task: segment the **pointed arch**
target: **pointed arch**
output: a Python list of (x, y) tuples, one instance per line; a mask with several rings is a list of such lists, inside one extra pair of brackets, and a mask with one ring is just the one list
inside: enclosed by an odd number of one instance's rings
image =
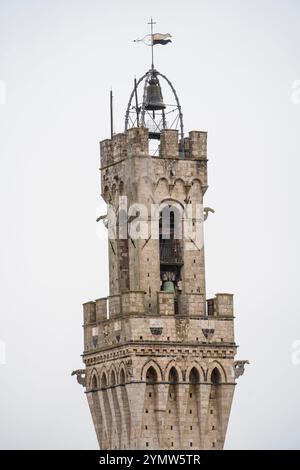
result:
[(93, 368), (93, 369), (90, 376), (90, 389), (95, 390), (99, 388), (99, 378), (98, 373), (96, 368)]
[(125, 368), (121, 368), (119, 375), (119, 384), (121, 385), (125, 385), (126, 381), (126, 373)]
[(192, 370), (192, 369), (196, 369), (198, 374), (199, 374), (199, 382), (204, 382), (205, 378), (205, 373), (203, 367), (198, 362), (194, 361), (189, 365), (189, 366), (186, 371), (186, 379), (189, 383), (189, 377)]
[(153, 383), (157, 383), (157, 379), (158, 379), (157, 373), (153, 366), (151, 366), (147, 369), (146, 376), (146, 382), (150, 384)]
[(169, 379), (169, 374), (172, 367), (176, 370), (178, 377), (178, 381), (181, 382), (183, 381), (183, 376), (181, 368), (178, 365), (175, 361), (176, 360), (171, 360), (167, 365), (164, 372), (164, 380), (168, 381)]
[(174, 366), (172, 366), (169, 371), (168, 377), (168, 381), (175, 384), (179, 382), (179, 375), (176, 367)]
[(108, 384), (108, 381), (107, 374), (106, 370), (103, 369), (100, 376), (100, 388), (107, 388)]
[(127, 379), (126, 368), (124, 363), (123, 361), (119, 364), (118, 371), (118, 383), (122, 385), (125, 385)]
[(152, 367), (155, 371), (157, 375), (157, 381), (160, 382), (162, 381), (162, 377), (163, 377), (162, 371), (159, 365), (152, 359), (149, 360), (149, 361), (145, 363), (142, 369), (141, 374), (141, 380), (146, 381), (147, 381), (147, 374), (148, 370)]
[[(212, 372), (213, 374), (214, 369), (217, 369), (220, 375), (219, 379), (220, 379), (218, 383), (226, 383), (227, 381), (227, 376), (224, 368), (220, 362), (218, 361), (213, 361), (210, 365), (208, 371), (207, 378), (208, 382), (212, 382)], [(217, 374), (216, 372), (214, 373), (215, 377), (214, 376), (213, 379), (216, 380)]]
[(115, 386), (117, 383), (117, 374), (116, 369), (114, 365), (112, 365), (109, 372), (109, 385), (111, 386)]

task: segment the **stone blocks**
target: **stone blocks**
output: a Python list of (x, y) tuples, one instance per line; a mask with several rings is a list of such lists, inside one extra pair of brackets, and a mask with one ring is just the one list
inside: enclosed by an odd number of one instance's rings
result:
[(167, 158), (172, 158), (174, 159), (179, 157), (178, 138), (178, 130), (172, 129), (165, 129), (161, 131), (160, 146), (160, 157)]

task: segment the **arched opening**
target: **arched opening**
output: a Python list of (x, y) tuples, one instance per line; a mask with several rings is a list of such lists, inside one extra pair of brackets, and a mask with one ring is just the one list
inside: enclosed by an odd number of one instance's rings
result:
[(112, 447), (116, 449), (120, 448), (121, 442), (121, 414), (119, 402), (117, 394), (116, 383), (116, 374), (114, 369), (112, 369), (110, 375), (110, 381), (112, 400), (113, 398), (115, 422), (112, 432)]
[(178, 449), (181, 448), (180, 435), (180, 418), (180, 407), (179, 380), (179, 376), (178, 372), (174, 366), (170, 370), (168, 376), (168, 380), (169, 384), (165, 418), (165, 426), (164, 435), (166, 436), (165, 440), (169, 449), (176, 448)]
[(120, 449), (128, 449), (129, 447), (130, 438), (131, 424), (130, 425), (131, 417), (129, 403), (127, 391), (126, 386), (126, 375), (125, 370), (123, 365), (119, 372), (119, 384), (121, 385), (120, 390), (121, 397), (122, 397), (120, 405), (122, 407), (124, 419), (122, 420), (121, 429), (120, 445)]
[(124, 369), (122, 368), (119, 375), (119, 382), (121, 385), (125, 385), (126, 379)]
[(112, 370), (110, 377), (110, 384), (111, 386), (115, 386), (116, 384), (116, 375), (114, 370)]
[(153, 366), (150, 366), (146, 373), (146, 383), (144, 399), (143, 415), (142, 426), (142, 441), (144, 446), (150, 449), (158, 449), (158, 427), (157, 416), (158, 398), (157, 394), (158, 392), (157, 387), (158, 377), (157, 372)]
[(153, 366), (150, 366), (148, 370), (147, 371), (146, 376), (146, 380), (147, 384), (152, 384), (157, 382), (157, 373)]
[(218, 368), (215, 367), (212, 372), (211, 375), (211, 380), (212, 384), (216, 385), (221, 383), (221, 375), (218, 369)]
[(92, 414), (92, 418), (94, 422), (95, 427), (97, 436), (99, 442), (104, 442), (105, 438), (103, 430), (103, 418), (101, 410), (99, 398), (99, 394), (98, 390), (99, 390), (98, 378), (95, 371), (91, 377), (90, 386), (90, 393), (88, 393), (88, 400)]
[(98, 383), (97, 376), (94, 374), (92, 378), (91, 385), (92, 390), (97, 390), (98, 388)]
[(117, 221), (117, 226), (116, 230), (119, 235), (118, 241), (119, 245), (118, 255), (119, 261), (119, 281), (120, 291), (129, 290), (130, 286), (129, 265), (129, 255), (128, 232), (128, 228), (127, 219), (128, 217), (127, 210), (121, 207), (118, 212)]
[(108, 441), (110, 447), (112, 444), (112, 416), (111, 409), (108, 397), (107, 387), (108, 385), (107, 376), (105, 371), (103, 371), (101, 375), (100, 382), (100, 388), (103, 389), (102, 392), (103, 401), (104, 405), (104, 410), (107, 428), (107, 433), (106, 437)]
[(174, 384), (178, 382), (179, 382), (179, 376), (177, 371), (175, 367), (172, 367), (169, 372), (169, 374), (168, 381)]
[(208, 429), (209, 433), (209, 439), (208, 446), (211, 448), (218, 448), (220, 424), (220, 419), (221, 395), (220, 397), (222, 378), (221, 373), (216, 366), (211, 373), (211, 385), (209, 405)]
[(196, 367), (193, 367), (190, 372), (189, 377), (189, 382), (192, 384), (196, 384), (200, 382), (200, 376), (199, 372)]
[(187, 401), (186, 418), (185, 423), (185, 430), (184, 435), (186, 440), (185, 445), (187, 447), (189, 446), (198, 448), (201, 444), (200, 439), (200, 406), (201, 402), (200, 397), (200, 374), (197, 368), (193, 367), (190, 371), (188, 378), (189, 384), (188, 394)]
[(165, 204), (160, 213), (159, 222), (159, 239), (160, 261), (160, 268), (161, 290), (169, 292), (174, 292), (175, 308), (175, 313), (178, 313), (179, 308), (179, 298), (181, 291), (181, 271), (183, 264), (183, 249), (182, 216), (182, 212), (176, 204)]
[(107, 379), (106, 374), (104, 371), (101, 376), (100, 385), (101, 388), (107, 387)]

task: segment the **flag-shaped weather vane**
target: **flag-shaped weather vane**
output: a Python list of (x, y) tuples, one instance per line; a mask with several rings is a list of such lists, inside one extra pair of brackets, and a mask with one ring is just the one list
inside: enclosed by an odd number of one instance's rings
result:
[(161, 45), (165, 45), (171, 42), (172, 42), (170, 38), (172, 37), (170, 33), (154, 33), (153, 31), (153, 27), (156, 23), (154, 22), (152, 18), (151, 17), (151, 21), (147, 23), (150, 25), (151, 29), (151, 33), (146, 35), (142, 38), (135, 39), (133, 42), (142, 42), (148, 46), (151, 46), (152, 65), (152, 69), (154, 69), (154, 57), (153, 46), (156, 45), (160, 44)]

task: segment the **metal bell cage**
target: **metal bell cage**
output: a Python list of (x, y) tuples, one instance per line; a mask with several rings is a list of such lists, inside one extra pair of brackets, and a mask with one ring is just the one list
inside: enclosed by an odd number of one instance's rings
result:
[[(175, 89), (170, 80), (164, 75), (152, 67), (138, 80), (134, 80), (134, 87), (131, 93), (128, 104), (125, 117), (125, 133), (129, 128), (136, 127), (145, 127), (149, 128), (149, 139), (160, 141), (161, 129), (178, 129), (180, 137), (180, 158), (184, 158), (184, 137), (183, 116), (180, 103)], [(165, 104), (163, 98), (159, 77), (166, 81), (170, 88), (175, 99), (175, 104)], [(142, 100), (139, 104), (138, 95), (138, 88), (144, 80), (143, 94)], [(171, 118), (171, 124), (166, 120)]]

